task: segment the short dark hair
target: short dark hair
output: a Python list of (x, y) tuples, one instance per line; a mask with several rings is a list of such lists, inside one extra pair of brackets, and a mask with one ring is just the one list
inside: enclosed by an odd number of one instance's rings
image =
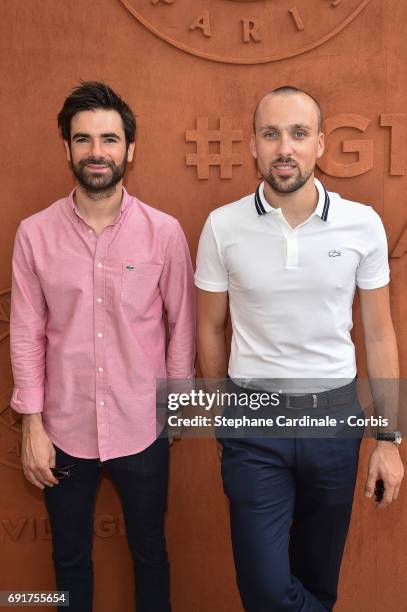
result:
[(270, 95), (279, 95), (303, 94), (312, 99), (316, 107), (318, 116), (318, 131), (322, 131), (323, 121), (323, 116), (321, 107), (318, 101), (311, 94), (306, 91), (294, 86), (286, 85), (274, 89), (269, 92), (262, 97), (259, 101), (254, 112), (253, 117), (253, 128), (254, 134), (256, 131), (256, 120), (259, 106), (264, 98)]
[(130, 108), (118, 94), (110, 87), (102, 81), (80, 81), (80, 85), (74, 88), (70, 95), (66, 98), (62, 108), (58, 115), (58, 127), (60, 128), (63, 139), (70, 143), (71, 137), (71, 120), (76, 113), (83, 111), (100, 109), (117, 111), (121, 117), (126, 140), (127, 146), (135, 141), (136, 123), (134, 114)]

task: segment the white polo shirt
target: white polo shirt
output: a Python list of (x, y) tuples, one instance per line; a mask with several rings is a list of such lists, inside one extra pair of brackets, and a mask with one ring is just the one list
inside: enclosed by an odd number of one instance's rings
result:
[[(260, 185), (255, 193), (217, 209), (209, 215), (201, 235), (198, 249), (195, 285), (201, 289), (213, 292), (228, 291), (233, 332), (228, 375), (233, 379), (256, 380), (325, 379), (313, 392), (341, 386), (356, 375), (355, 349), (350, 335), (352, 324), (352, 304), (356, 286), (365, 289), (374, 289), (389, 284), (387, 241), (382, 221), (372, 207), (343, 199), (337, 193), (328, 193), (319, 181), (314, 180), (320, 196), (316, 209), (306, 221), (294, 228), (287, 223), (281, 211), (270, 206), (264, 196), (264, 183)], [(247, 384), (256, 388), (270, 385)]]

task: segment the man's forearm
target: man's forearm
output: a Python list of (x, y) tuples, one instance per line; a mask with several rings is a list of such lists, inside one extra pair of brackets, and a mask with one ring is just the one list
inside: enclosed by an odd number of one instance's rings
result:
[(31, 430), (37, 428), (43, 428), (42, 413), (35, 413), (31, 414), (22, 414), (22, 429), (23, 433), (27, 433)]
[(226, 336), (224, 328), (217, 330), (211, 330), (198, 326), (198, 358), (201, 371), (202, 377), (206, 379), (224, 379), (227, 375), (227, 359)]
[(373, 398), (375, 412), (376, 416), (380, 416), (388, 421), (388, 426), (379, 427), (379, 431), (389, 431), (393, 432), (399, 429), (399, 369), (397, 345), (395, 335), (390, 334), (384, 338), (366, 342), (367, 360), (368, 372)]
[[(198, 358), (204, 387), (207, 392), (218, 393), (226, 392), (226, 380), (228, 368), (226, 340), (225, 330), (223, 327), (217, 330), (206, 328), (198, 325)], [(217, 405), (212, 407), (212, 415), (223, 413), (223, 405)]]

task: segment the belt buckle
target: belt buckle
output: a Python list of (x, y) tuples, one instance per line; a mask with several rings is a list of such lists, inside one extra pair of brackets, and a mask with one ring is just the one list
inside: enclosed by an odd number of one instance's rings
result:
[[(312, 394), (313, 402), (313, 406), (312, 406), (314, 409), (317, 408), (318, 402), (318, 398), (317, 394)], [(290, 396), (288, 393), (286, 396), (286, 408), (289, 409), (295, 409), (294, 407), (290, 405)]]

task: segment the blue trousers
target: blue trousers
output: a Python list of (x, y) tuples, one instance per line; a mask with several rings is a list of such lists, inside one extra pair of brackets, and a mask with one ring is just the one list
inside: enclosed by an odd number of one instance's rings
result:
[[(357, 472), (361, 431), (358, 436), (348, 437), (249, 438), (223, 439), (222, 474), (225, 492), (230, 502), (231, 534), (238, 586), (246, 612), (322, 612), (333, 609), (337, 596), (337, 588), (342, 557), (350, 520)], [(360, 415), (360, 407), (356, 399), (353, 406), (345, 406), (343, 412)]]
[[(169, 567), (164, 534), (164, 519), (167, 501), (168, 473), (168, 439), (158, 438), (153, 444), (138, 454), (108, 460), (101, 465), (106, 467), (118, 490), (122, 504), (128, 542), (132, 554), (136, 587), (135, 604), (137, 612), (170, 612), (169, 579)], [(56, 467), (76, 464), (70, 477), (52, 488), (46, 487), (44, 491), (46, 505), (50, 518), (57, 589), (71, 592), (69, 612), (91, 612), (93, 595), (92, 543), (93, 539), (93, 514), (95, 498), (101, 474), (99, 459), (78, 459), (56, 448)]]

